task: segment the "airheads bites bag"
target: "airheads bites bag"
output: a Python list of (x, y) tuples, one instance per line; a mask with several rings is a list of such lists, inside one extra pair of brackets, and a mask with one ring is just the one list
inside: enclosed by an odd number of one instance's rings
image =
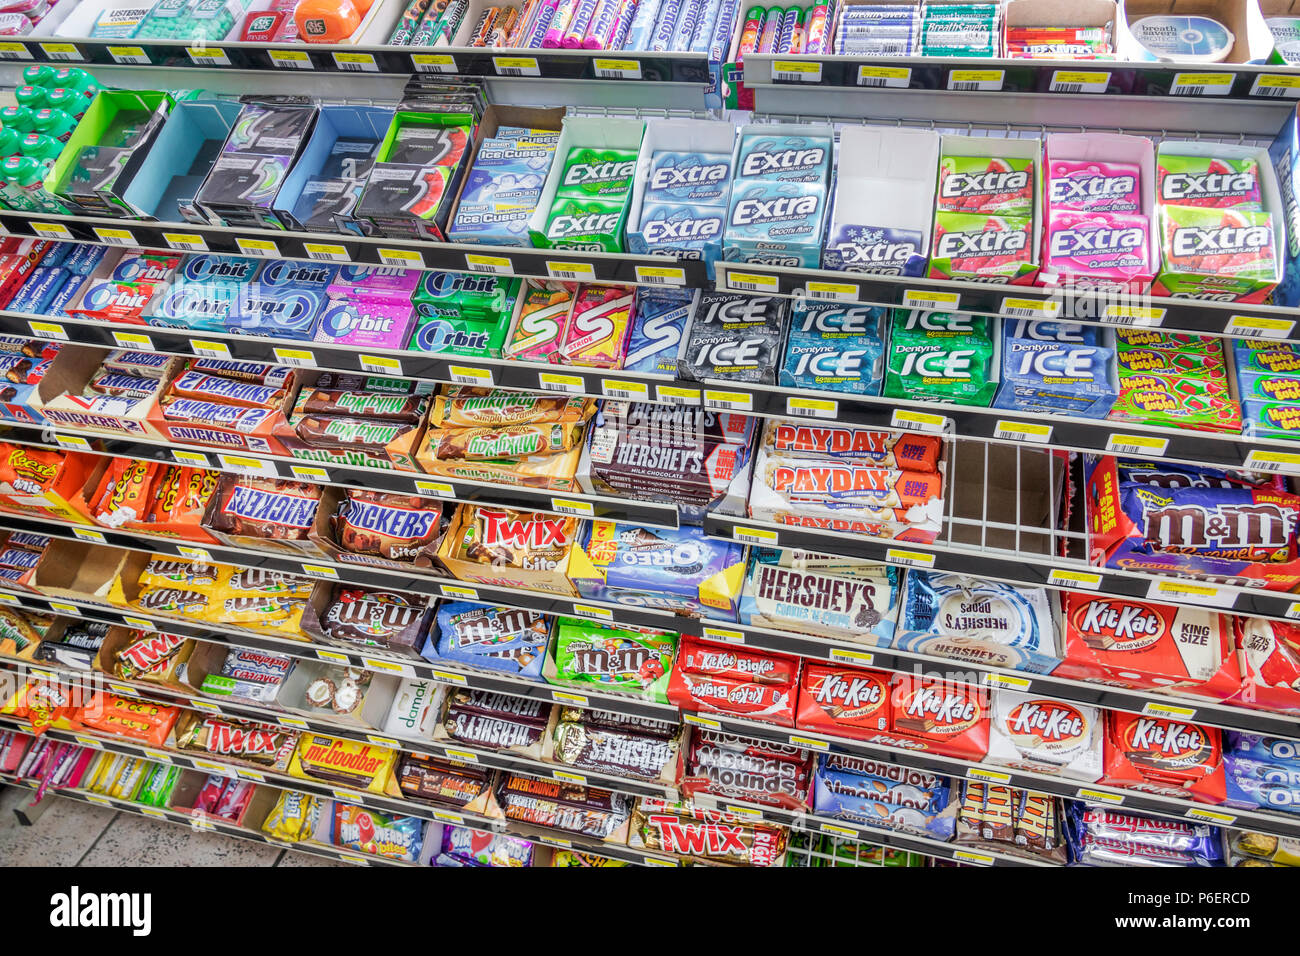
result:
[(1257, 163), (1254, 159), (1227, 159), (1204, 156), (1181, 156), (1162, 153), (1157, 159), (1157, 200), (1160, 205), (1244, 209), (1258, 212), (1263, 210)]
[(928, 277), (962, 279), (994, 283), (1029, 284), (1037, 272), (1034, 251), (1032, 219), (936, 212), (932, 252)]
[(1153, 293), (1176, 297), (1227, 301), (1262, 302), (1280, 279), (1278, 251), (1275, 247), (1272, 217), (1266, 213), (1234, 208), (1208, 208), (1166, 205), (1159, 207), (1158, 226), (1160, 233), (1161, 264), (1153, 286)]
[(938, 211), (978, 215), (1032, 217), (1034, 194), (1033, 160), (1028, 158), (1009, 158), (958, 156), (943, 156), (939, 166), (939, 183), (936, 202)]

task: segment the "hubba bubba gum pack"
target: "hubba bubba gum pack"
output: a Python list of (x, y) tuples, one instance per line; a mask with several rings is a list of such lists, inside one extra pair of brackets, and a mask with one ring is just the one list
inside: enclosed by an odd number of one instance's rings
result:
[(528, 225), (532, 245), (541, 248), (620, 252), (623, 247), (622, 237), (632, 195), (644, 125), (640, 120), (582, 117), (565, 117), (555, 153), (555, 160)]
[(781, 386), (845, 392), (868, 395), (878, 394), (883, 376), (883, 325), (889, 310), (879, 306), (845, 305), (821, 302), (800, 297), (795, 299), (779, 379)]
[(1300, 430), (1300, 353), (1292, 343), (1234, 339), (1233, 344), (1233, 359), (1245, 435), (1294, 439)]
[(1116, 365), (1120, 393), (1111, 409), (1110, 418), (1194, 429), (1237, 433), (1241, 428), (1241, 408), (1231, 393), (1221, 339), (1184, 333), (1166, 333), (1144, 330), (1115, 330)]
[(1152, 290), (1159, 295), (1222, 301), (1263, 302), (1280, 280), (1286, 241), (1278, 182), (1264, 150), (1216, 144), (1167, 142), (1162, 142), (1157, 157), (1157, 193), (1161, 262)]
[(723, 242), (723, 257), (729, 261), (816, 268), (820, 265), (822, 236), (829, 199), (830, 171), (833, 153), (834, 133), (830, 127), (757, 125), (741, 127), (732, 165), (733, 177), (726, 229)]
[(1001, 339), (996, 318), (962, 313), (894, 309), (892, 315), (882, 394), (891, 397), (947, 403), (988, 406), (997, 393), (1001, 367)]
[(1106, 567), (1152, 571), (1183, 576), (1244, 581), (1271, 590), (1293, 590), (1300, 582), (1300, 559), (1297, 554), (1297, 532), (1300, 527), (1300, 497), (1277, 489), (1275, 484), (1253, 484), (1220, 472), (1168, 466), (1161, 470), (1173, 476), (1173, 481), (1148, 481), (1149, 465), (1089, 455), (1085, 460), (1085, 484), (1090, 552), (1103, 554)]
[(570, 562), (569, 574), (583, 597), (633, 606), (663, 608), (698, 617), (712, 617), (733, 621), (744, 571), (744, 547), (707, 537), (697, 528), (687, 526), (674, 530), (645, 528), (608, 521), (594, 521), (587, 524)]
[(816, 634), (831, 638), (881, 646), (891, 646), (898, 614), (898, 593), (902, 574), (894, 567), (851, 558), (819, 555), (801, 551), (755, 548), (749, 564), (738, 609), (738, 619), (745, 624)]
[(1003, 318), (1002, 323), (1002, 359), (1001, 380), (992, 406), (1030, 412), (1104, 418), (1120, 392), (1114, 361), (1113, 332), (1082, 324)]
[(958, 575), (912, 571), (907, 576), (894, 646), (905, 650), (985, 665), (1051, 674), (1060, 662), (1058, 631), (1059, 603), (1054, 591), (979, 580)]
[(1035, 219), (1039, 196), (1039, 144), (1037, 140), (1015, 139), (999, 140), (1000, 155), (988, 156), (989, 139), (949, 135), (942, 137), (929, 277), (1024, 285), (1032, 284), (1038, 270), (1038, 232)]
[(795, 526), (832, 529), (850, 533), (922, 543), (933, 541), (941, 526), (943, 505), (942, 441), (936, 436), (879, 432), (864, 428), (768, 420), (755, 463), (748, 507), (750, 517)]

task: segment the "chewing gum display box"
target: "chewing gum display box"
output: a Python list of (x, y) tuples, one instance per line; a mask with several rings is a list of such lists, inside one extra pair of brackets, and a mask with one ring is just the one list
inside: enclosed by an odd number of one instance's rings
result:
[(318, 110), (301, 97), (268, 97), (256, 102), (245, 103), (219, 155), (194, 199), (212, 220), (230, 226), (281, 229), (292, 226), (280, 219), (274, 208), (275, 199), (316, 124)]
[(590, 250), (618, 252), (624, 250), (623, 237), (631, 200), (630, 193), (613, 202), (582, 204), (590, 207), (590, 214), (583, 214), (582, 221), (571, 223), (574, 240), (548, 238), (548, 228), (565, 173), (570, 152), (575, 149), (640, 151), (645, 127), (643, 120), (603, 117), (584, 117), (566, 116), (563, 120), (555, 153), (540, 199), (528, 225), (532, 245), (539, 248)]
[(103, 395), (87, 397), (83, 394), (107, 353), (102, 350), (74, 345), (64, 345), (31, 397), (42, 416), (51, 423), (79, 429), (138, 437), (168, 438), (155, 418), (158, 398), (165, 392), (166, 386), (183, 365), (184, 359), (174, 357), (168, 361), (160, 378), (158, 392), (147, 398), (114, 397)]
[(1278, 247), (1279, 266), (1285, 267), (1282, 278), (1274, 292), (1274, 304), (1292, 307), (1300, 306), (1300, 106), (1296, 106), (1288, 115), (1279, 134), (1267, 150), (1278, 185), (1281, 204), (1279, 218), (1286, 235), (1286, 245)]
[(1105, 418), (1119, 394), (1113, 330), (1068, 323), (1006, 318), (1002, 320), (1001, 380), (992, 407), (1048, 414), (1065, 414), (1094, 418)]
[(819, 267), (827, 211), (830, 201), (830, 175), (833, 158), (834, 130), (829, 126), (809, 125), (759, 124), (740, 127), (732, 162), (733, 181), (723, 244), (725, 260), (761, 264), (813, 268)]
[(699, 528), (685, 526), (675, 530), (645, 528), (608, 521), (589, 522), (570, 560), (569, 576), (584, 598), (638, 607), (661, 608), (679, 613), (733, 621), (735, 617), (745, 569), (744, 546), (706, 537)]
[(95, 97), (47, 174), (44, 184), (46, 192), (70, 203), (88, 215), (113, 217), (137, 215), (137, 210), (123, 199), (123, 193), (152, 148), (174, 103), (172, 96), (165, 92), (147, 91), (102, 90)]
[[(1232, 504), (1219, 505), (1212, 501), (1185, 508), (1160, 508), (1157, 500), (1144, 510), (1143, 499), (1131, 491), (1123, 495), (1114, 456), (1085, 456), (1085, 494), (1089, 552), (1094, 564), (1114, 568), (1254, 585), (1270, 590), (1293, 591), (1300, 583), (1300, 557), (1272, 563), (1192, 553), (1153, 550), (1147, 542), (1149, 536), (1175, 547), (1195, 548), (1213, 546), (1225, 549), (1270, 547), (1294, 555), (1296, 547), (1296, 528), (1288, 502), (1293, 496), (1259, 488), (1253, 489), (1252, 521), (1232, 512)], [(1215, 489), (1203, 489), (1211, 498)]]
[(317, 120), (297, 160), (290, 169), (272, 203), (273, 212), (289, 228), (301, 231), (365, 234), (353, 213), (380, 146), (395, 114), (390, 107), (321, 106)]
[(930, 233), (935, 194), (940, 138), (934, 131), (847, 126), (840, 131), (834, 198), (822, 258), (822, 267), (842, 271), (901, 276), (924, 276), (930, 249)]
[(1226, 700), (1239, 693), (1242, 677), (1232, 633), (1232, 618), (1209, 609), (1168, 606), (1114, 596), (1093, 595), (1082, 592), (1061, 592), (1064, 629), (1064, 660), (1055, 673), (1059, 676), (1129, 687), (1159, 689), (1167, 692)]
[[(1149, 289), (1160, 255), (1156, 218), (1155, 150), (1149, 138), (1119, 134), (1089, 133), (1085, 134), (1049, 134), (1044, 141), (1043, 200), (1040, 222), (1042, 230), (1042, 263), (1037, 282), (1046, 287), (1096, 288), (1142, 294)], [(1078, 203), (1078, 194), (1083, 191), (1123, 188), (1122, 175), (1108, 181), (1081, 182), (1078, 176), (1053, 177), (1053, 161), (1096, 162), (1102, 180), (1106, 163), (1138, 167), (1138, 209), (1120, 214), (1064, 210)], [(1146, 258), (1145, 268), (1110, 269), (1088, 264), (1121, 255), (1137, 226), (1136, 216), (1146, 217), (1146, 230), (1142, 250), (1133, 250), (1126, 258)]]
[[(727, 207), (734, 170), (730, 163), (735, 143), (735, 127), (727, 122), (688, 119), (651, 121), (647, 124), (641, 147), (626, 228), (627, 250), (635, 254), (663, 254), (682, 259), (701, 259), (709, 264), (722, 257), (722, 241), (727, 219)], [(718, 157), (728, 157), (725, 165)]]
[[(1212, 301), (1263, 303), (1281, 278), (1287, 249), (1286, 216), (1276, 175), (1268, 152), (1262, 148), (1218, 143), (1164, 140), (1157, 151), (1157, 215), (1154, 223), (1160, 255), (1152, 290), (1155, 294)], [(1232, 184), (1241, 174), (1235, 167), (1253, 165), (1255, 182), (1237, 197), (1213, 195), (1213, 187), (1226, 179)]]

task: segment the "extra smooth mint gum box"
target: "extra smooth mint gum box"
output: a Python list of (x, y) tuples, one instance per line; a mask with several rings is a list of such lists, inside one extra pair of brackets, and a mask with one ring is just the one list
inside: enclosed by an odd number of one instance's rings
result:
[(1281, 279), (1274, 292), (1275, 304), (1291, 307), (1300, 306), (1300, 105), (1291, 110), (1279, 134), (1268, 149), (1269, 160), (1275, 173), (1280, 195), (1280, 215), (1285, 224), (1286, 245), (1279, 250), (1279, 261), (1284, 267)]

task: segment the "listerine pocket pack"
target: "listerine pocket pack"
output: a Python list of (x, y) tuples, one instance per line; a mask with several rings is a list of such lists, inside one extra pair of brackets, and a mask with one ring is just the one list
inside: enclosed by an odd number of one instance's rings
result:
[(380, 234), (398, 238), (425, 238), (443, 242), (453, 199), (462, 181), (473, 134), (474, 117), (467, 113), (440, 113), (399, 110), (394, 116), (382, 143), (355, 212), (357, 218), (367, 220)]
[(879, 393), (883, 370), (883, 343), (882, 326), (889, 310), (880, 306), (845, 305), (800, 298), (794, 300), (791, 324), (779, 377), (780, 385), (788, 387), (818, 389), (872, 395)]
[(787, 318), (787, 300), (777, 297), (762, 297), (733, 293), (703, 292), (697, 301), (677, 363), (677, 373), (680, 378), (698, 381), (727, 381), (775, 384)]
[(1003, 324), (1001, 381), (993, 407), (1048, 414), (1066, 414), (1095, 418), (1105, 418), (1118, 394), (1118, 383), (1111, 330), (1071, 323), (1005, 318)]
[(210, 215), (229, 226), (248, 226), (266, 228), (287, 228), (292, 226), (278, 217), (272, 205), (316, 122), (317, 108), (305, 103), (304, 98), (284, 97), (245, 103), (219, 155), (194, 200)]
[(795, 267), (818, 267), (820, 263), (834, 136), (830, 126), (753, 125), (742, 127), (733, 158), (733, 176), (722, 255), (728, 260)]
[(627, 227), (628, 250), (637, 254), (664, 254), (679, 258), (701, 259), (710, 264), (721, 257), (731, 188), (735, 128), (730, 123), (698, 120), (665, 120), (648, 122), (638, 158), (639, 173), (633, 192)]

